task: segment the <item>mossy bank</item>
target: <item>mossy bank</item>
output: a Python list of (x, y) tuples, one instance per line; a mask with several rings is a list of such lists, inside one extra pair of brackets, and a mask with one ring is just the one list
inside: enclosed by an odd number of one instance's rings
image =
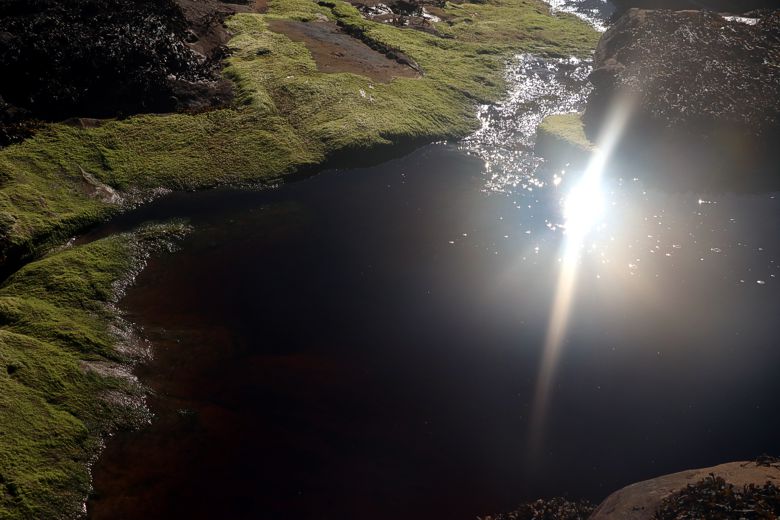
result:
[[(201, 189), (221, 184), (275, 183), (290, 174), (342, 157), (383, 146), (465, 136), (477, 127), (475, 105), (500, 99), (504, 92), (504, 67), (507, 59), (518, 52), (586, 56), (593, 50), (599, 35), (582, 21), (570, 15), (552, 16), (546, 4), (536, 0), (494, 0), (482, 3), (446, 4), (435, 34), (368, 21), (349, 3), (300, 0), (272, 0), (266, 14), (242, 13), (229, 18), (231, 56), (223, 73), (237, 85), (236, 106), (195, 114), (144, 115), (92, 125), (48, 124), (30, 139), (0, 151), (0, 250), (4, 264), (32, 261), (7, 280), (0, 290), (0, 454), (0, 518), (55, 518), (79, 515), (89, 487), (88, 461), (95, 455), (101, 436), (114, 425), (127, 423), (122, 406), (110, 395), (132, 395), (139, 390), (113, 372), (89, 367), (125, 362), (110, 326), (117, 314), (108, 304), (119, 296), (117, 283), (139, 268), (138, 259), (172, 235), (184, 233), (184, 226), (154, 227), (41, 256), (44, 251), (85, 228), (152, 196), (161, 188), (177, 190)], [(355, 73), (322, 73), (306, 46), (268, 28), (272, 20), (338, 24), (345, 32), (383, 53), (409, 57), (422, 73), (416, 77), (399, 77), (383, 83)]]
[[(509, 55), (525, 51), (563, 55), (587, 55), (593, 50), (599, 35), (583, 22), (569, 15), (551, 16), (546, 5), (537, 0), (499, 0), (477, 4), (447, 4), (448, 21), (437, 24), (443, 36), (367, 21), (350, 4), (339, 2), (328, 8), (307, 0), (272, 1), (267, 14), (239, 14), (227, 21), (234, 35), (230, 43), (232, 54), (224, 73), (238, 84), (240, 100), (237, 107), (196, 114), (147, 115), (105, 122), (93, 129), (52, 123), (26, 141), (0, 151), (0, 254), (9, 258), (31, 256), (42, 246), (61, 239), (120, 210), (123, 205), (91, 196), (91, 187), (85, 184), (83, 171), (121, 192), (133, 192), (142, 198), (157, 188), (194, 189), (229, 183), (275, 181), (287, 174), (324, 162), (328, 157), (394, 143), (463, 136), (476, 127), (474, 104), (498, 99), (504, 93), (503, 68)], [(327, 19), (386, 48), (397, 49), (414, 59), (425, 74), (419, 78), (397, 78), (388, 83), (378, 83), (352, 73), (320, 73), (304, 44), (268, 30), (268, 22), (275, 19), (310, 20)]]
[(77, 247), (70, 247), (28, 264), (8, 279), (0, 290), (0, 463), (0, 518), (71, 518), (83, 512), (83, 502), (90, 488), (88, 465), (97, 453), (102, 436), (114, 429), (137, 422), (142, 409), (138, 406), (141, 390), (124, 369), (131, 354), (117, 345), (129, 339), (117, 327), (119, 317), (113, 304), (121, 297), (124, 287), (142, 267), (146, 257), (159, 248), (170, 248), (174, 240), (188, 231), (184, 224), (149, 225), (133, 233), (118, 235)]

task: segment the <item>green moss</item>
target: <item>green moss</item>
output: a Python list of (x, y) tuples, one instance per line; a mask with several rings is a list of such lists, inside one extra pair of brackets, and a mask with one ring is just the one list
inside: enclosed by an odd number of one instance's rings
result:
[(581, 114), (572, 113), (547, 116), (537, 128), (537, 134), (535, 150), (537, 154), (542, 156), (549, 160), (560, 163), (571, 162), (582, 162), (587, 160), (593, 150), (594, 144), (588, 140), (585, 134)]
[[(352, 5), (337, 1), (331, 15), (351, 33), (389, 49), (398, 50), (413, 58), (425, 73), (421, 79), (398, 78), (389, 83), (377, 83), (356, 74), (320, 74), (304, 45), (267, 30), (265, 19), (278, 19), (274, 3), (267, 16), (245, 14), (234, 16), (229, 25), (239, 35), (230, 42), (235, 55), (227, 72), (238, 81), (250, 103), (283, 113), (298, 133), (325, 145), (325, 152), (407, 139), (463, 136), (475, 128), (474, 103), (497, 100), (505, 91), (503, 73), (507, 56), (522, 51), (585, 55), (595, 46), (596, 32), (575, 18), (550, 16), (548, 8), (539, 1), (499, 2), (482, 4), (447, 4), (444, 10), (451, 20), (436, 27), (449, 38), (365, 20)], [(258, 55), (259, 48), (272, 51)]]
[(525, 52), (550, 54), (564, 56), (573, 55), (584, 56), (589, 54), (595, 46), (598, 36), (592, 28), (572, 15), (562, 13), (554, 16), (550, 15), (548, 6), (544, 3), (533, 0), (492, 0), (487, 2), (455, 4), (447, 3), (445, 11), (449, 16), (447, 24), (439, 23), (436, 29), (459, 40), (484, 44), (489, 42), (514, 52), (520, 47)]
[(76, 515), (89, 489), (89, 476), (86, 465), (96, 452), (100, 434), (123, 418), (121, 407), (99, 398), (112, 390), (134, 392), (126, 380), (103, 376), (85, 369), (84, 363), (117, 359), (118, 355), (113, 347), (117, 339), (109, 330), (109, 324), (115, 316), (109, 304), (117, 298), (123, 281), (138, 269), (140, 259), (145, 253), (184, 231), (181, 224), (149, 227), (136, 233), (119, 235), (57, 253), (27, 265), (0, 287), (0, 455), (0, 518), (60, 518)]
[(546, 133), (557, 137), (568, 142), (572, 145), (589, 151), (593, 149), (593, 145), (585, 134), (582, 119), (582, 114), (578, 113), (570, 113), (568, 114), (557, 114), (546, 117), (539, 126), (538, 131), (542, 133)]
[[(142, 115), (88, 129), (52, 124), (33, 138), (0, 151), (0, 254), (29, 255), (91, 223), (107, 218), (120, 208), (90, 197), (80, 168), (113, 187), (143, 193), (154, 188), (194, 189), (223, 184), (272, 180), (340, 152), (403, 141), (462, 136), (475, 128), (474, 104), (498, 99), (504, 93), (503, 68), (508, 55), (523, 52), (587, 55), (595, 45), (598, 34), (580, 20), (567, 15), (553, 16), (540, 0), (496, 0), (475, 4), (447, 4), (444, 9), (448, 20), (435, 25), (443, 37), (364, 20), (353, 6), (337, 0), (331, 9), (309, 0), (272, 0), (268, 15), (238, 14), (227, 22), (235, 35), (230, 43), (234, 53), (224, 73), (240, 86), (240, 104), (235, 108), (193, 115)], [(417, 61), (426, 74), (420, 79), (398, 78), (385, 85), (354, 74), (320, 74), (305, 46), (266, 29), (268, 19), (312, 20), (327, 17), (369, 40), (403, 52)]]

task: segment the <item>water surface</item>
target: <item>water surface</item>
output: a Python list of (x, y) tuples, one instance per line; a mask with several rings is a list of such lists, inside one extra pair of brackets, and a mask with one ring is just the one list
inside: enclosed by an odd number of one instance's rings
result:
[(89, 504), (90, 518), (463, 518), (508, 509), (525, 500), (558, 495), (598, 500), (620, 486), (659, 474), (780, 451), (778, 438), (780, 393), (778, 336), (780, 199), (773, 194), (697, 193), (655, 189), (624, 165), (607, 171), (601, 193), (605, 204), (581, 252), (570, 321), (554, 379), (542, 445), (529, 449), (530, 418), (541, 355), (567, 237), (562, 203), (582, 172), (575, 168), (550, 167), (531, 153), (534, 117), (581, 108), (587, 65), (566, 60), (548, 61), (519, 56), (512, 93), (500, 106), (482, 108), (483, 129), (463, 143), (430, 145), (376, 167), (331, 171), (274, 189), (175, 194), (116, 220), (93, 237), (152, 219), (187, 217), (195, 228), (177, 253), (155, 257), (122, 302), (129, 319), (143, 327), (155, 357), (136, 371), (153, 392), (149, 405), (157, 416), (147, 428), (112, 438), (94, 472), (95, 493)]

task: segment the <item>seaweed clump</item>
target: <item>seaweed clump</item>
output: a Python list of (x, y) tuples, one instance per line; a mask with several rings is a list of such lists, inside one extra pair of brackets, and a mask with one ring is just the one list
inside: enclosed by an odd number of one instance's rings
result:
[(556, 497), (548, 500), (541, 499), (527, 504), (522, 505), (513, 511), (479, 518), (479, 520), (586, 520), (595, 508), (592, 504), (586, 501), (572, 502), (560, 497)]
[(75, 116), (98, 117), (120, 117), (136, 113), (165, 112), (201, 107), (203, 97), (214, 98), (214, 90), (224, 89), (216, 80), (220, 56), (205, 56), (194, 51), (187, 43), (192, 36), (181, 8), (172, 0), (146, 0), (129, 2), (121, 0), (6, 0), (0, 3), (0, 111), (0, 145), (28, 136), (32, 127), (24, 122), (32, 119), (60, 120)]
[(748, 520), (767, 520), (780, 518), (780, 488), (770, 481), (762, 486), (751, 484), (740, 489), (712, 473), (709, 476), (665, 498), (654, 515), (654, 520), (691, 520), (705, 518), (711, 520), (726, 520), (738, 518)]

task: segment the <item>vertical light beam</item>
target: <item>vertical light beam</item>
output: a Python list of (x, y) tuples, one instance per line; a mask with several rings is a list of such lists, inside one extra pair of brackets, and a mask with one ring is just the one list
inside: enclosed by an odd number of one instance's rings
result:
[(561, 268), (552, 307), (534, 396), (530, 427), (529, 450), (532, 457), (542, 448), (548, 406), (558, 363), (567, 331), (571, 312), (572, 301), (575, 295), (581, 254), (586, 238), (603, 214), (604, 202), (601, 181), (606, 163), (622, 133), (631, 111), (632, 104), (627, 96), (614, 105), (606, 121), (598, 146), (578, 182), (567, 195), (563, 206), (565, 235), (561, 260)]

